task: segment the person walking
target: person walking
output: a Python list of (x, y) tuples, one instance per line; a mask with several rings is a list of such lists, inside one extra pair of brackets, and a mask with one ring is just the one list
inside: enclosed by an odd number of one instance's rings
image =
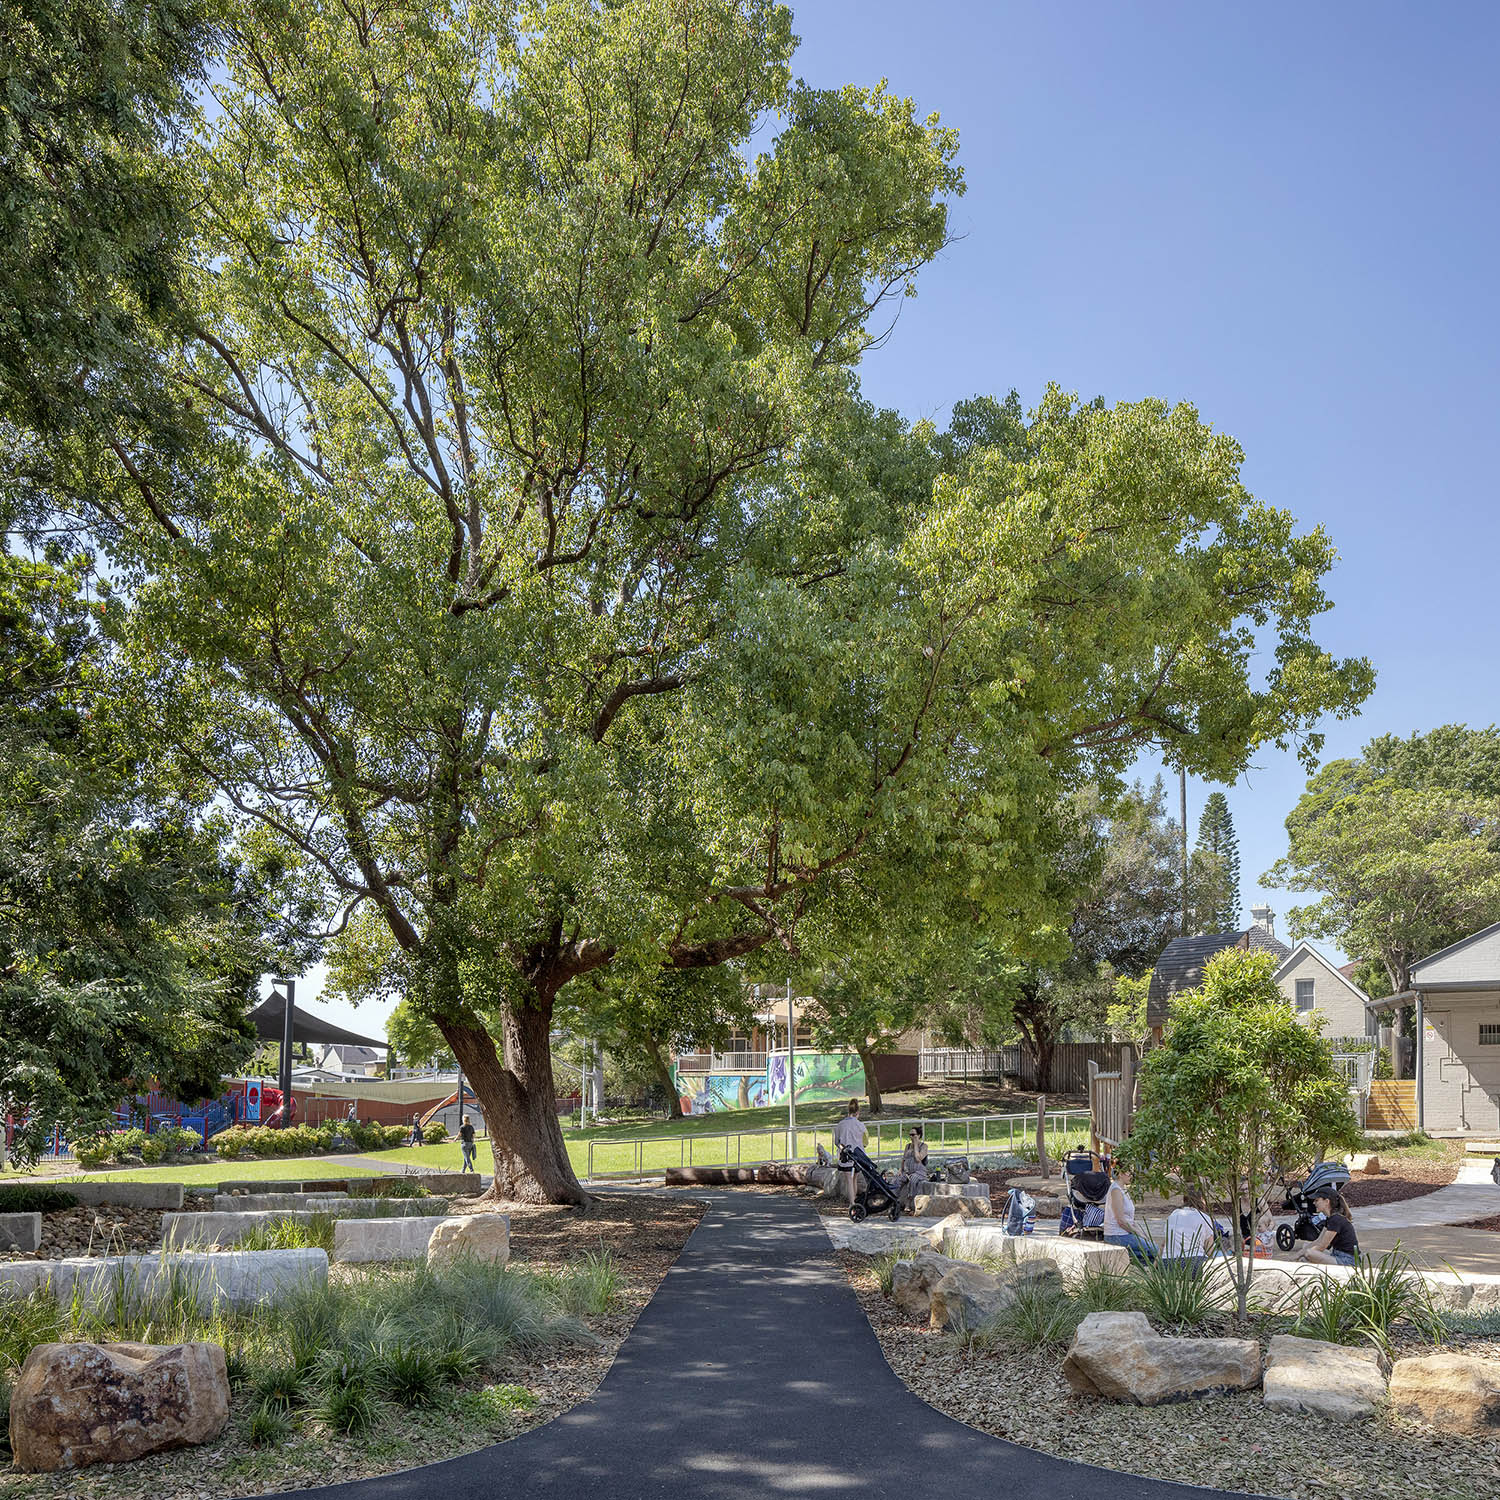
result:
[(423, 1144), (423, 1134), (419, 1112), (414, 1112), (412, 1119), (411, 1133), (407, 1143), (409, 1147), (419, 1146)]
[(462, 1171), (467, 1172), (473, 1170), (475, 1159), (475, 1128), (466, 1114), (462, 1119), (459, 1134), (462, 1148), (463, 1158)]
[[(867, 1134), (866, 1127), (859, 1118), (860, 1102), (858, 1098), (851, 1098), (848, 1102), (845, 1115), (833, 1128), (833, 1139), (836, 1148), (862, 1148)], [(844, 1174), (841, 1185), (846, 1202), (852, 1207), (855, 1200), (855, 1175), (852, 1165), (846, 1165), (840, 1160), (838, 1170)]]

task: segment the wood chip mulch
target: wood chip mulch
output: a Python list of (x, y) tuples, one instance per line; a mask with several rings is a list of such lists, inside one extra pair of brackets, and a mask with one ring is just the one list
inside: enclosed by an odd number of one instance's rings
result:
[[(362, 1437), (344, 1438), (308, 1419), (290, 1441), (278, 1448), (252, 1448), (243, 1433), (249, 1405), (245, 1392), (235, 1393), (229, 1428), (210, 1445), (54, 1476), (22, 1475), (0, 1468), (0, 1500), (224, 1500), (376, 1476), (435, 1462), (512, 1438), (558, 1416), (592, 1395), (610, 1368), (618, 1350), (704, 1212), (704, 1204), (682, 1197), (606, 1194), (582, 1209), (496, 1203), (488, 1199), (455, 1200), (453, 1212), (504, 1212), (510, 1217), (512, 1266), (550, 1272), (601, 1248), (607, 1249), (622, 1281), (617, 1305), (606, 1315), (581, 1317), (590, 1341), (559, 1346), (489, 1373), (485, 1390), (455, 1393), (442, 1405), (415, 1412), (385, 1405), (376, 1428)], [(523, 1391), (526, 1406), (484, 1405), (485, 1394), (503, 1386)], [(335, 1274), (360, 1275), (359, 1268), (335, 1268)]]
[[(894, 1372), (925, 1402), (958, 1421), (1011, 1442), (1088, 1464), (1185, 1483), (1298, 1500), (1314, 1495), (1331, 1500), (1500, 1500), (1500, 1440), (1440, 1437), (1385, 1417), (1349, 1424), (1267, 1409), (1256, 1392), (1147, 1408), (1074, 1396), (1061, 1373), (1061, 1352), (1045, 1350), (966, 1354), (953, 1338), (908, 1322), (881, 1293), (869, 1258), (843, 1251), (838, 1257)], [(1500, 1355), (1500, 1339), (1464, 1339), (1465, 1351), (1489, 1357)], [(996, 1451), (997, 1483), (1006, 1471), (1004, 1451)], [(1101, 1497), (1111, 1490), (1103, 1475), (1091, 1487)]]

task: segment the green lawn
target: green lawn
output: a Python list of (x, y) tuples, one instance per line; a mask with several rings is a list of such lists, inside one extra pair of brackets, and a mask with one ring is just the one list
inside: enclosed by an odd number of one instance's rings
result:
[[(563, 1121), (565, 1141), (575, 1172), (582, 1175), (662, 1171), (666, 1167), (726, 1165), (792, 1159), (784, 1105), (671, 1120), (638, 1114), (581, 1131)], [(952, 1084), (888, 1095), (882, 1116), (866, 1119), (871, 1153), (899, 1153), (910, 1122), (1001, 1114), (1022, 1117), (1010, 1125), (966, 1128), (960, 1125), (928, 1130), (929, 1146), (937, 1153), (1019, 1151), (1034, 1134), (1034, 1101), (991, 1086)], [(227, 1181), (337, 1178), (349, 1175), (350, 1167), (323, 1156), (141, 1168), (86, 1174), (90, 1181), (180, 1181), (191, 1186)], [(846, 1109), (842, 1100), (799, 1105), (795, 1160), (812, 1161), (817, 1144), (832, 1150), (832, 1126)], [(364, 1152), (362, 1157), (430, 1170), (459, 1170), (462, 1154), (456, 1140), (437, 1145)], [(1051, 1150), (1080, 1143), (1076, 1132), (1052, 1141)], [(486, 1171), (491, 1161), (483, 1138), (479, 1144), (479, 1168)]]

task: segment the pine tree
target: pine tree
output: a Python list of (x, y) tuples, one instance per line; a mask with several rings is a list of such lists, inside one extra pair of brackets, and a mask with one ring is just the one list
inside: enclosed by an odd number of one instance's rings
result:
[(1238, 844), (1227, 799), (1222, 792), (1215, 791), (1206, 799), (1201, 816), (1197, 840), (1197, 850), (1218, 867), (1205, 895), (1199, 929), (1208, 932), (1237, 930), (1240, 922), (1240, 880)]

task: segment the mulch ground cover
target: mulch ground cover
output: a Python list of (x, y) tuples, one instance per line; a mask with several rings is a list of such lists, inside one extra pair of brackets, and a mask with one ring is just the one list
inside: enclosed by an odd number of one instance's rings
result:
[[(1351, 1424), (1267, 1409), (1256, 1392), (1146, 1408), (1074, 1396), (1061, 1373), (1061, 1350), (966, 1353), (955, 1339), (907, 1321), (882, 1294), (868, 1257), (843, 1252), (838, 1256), (893, 1369), (920, 1398), (957, 1421), (1018, 1444), (1082, 1462), (1184, 1483), (1300, 1500), (1312, 1495), (1331, 1500), (1500, 1500), (1500, 1440), (1441, 1437), (1385, 1417)], [(1500, 1356), (1500, 1339), (1454, 1339), (1453, 1346), (1490, 1358)], [(1108, 1477), (1100, 1475), (1092, 1492), (1109, 1495)], [(1003, 1485), (1004, 1454), (996, 1453), (996, 1480)], [(1415, 1344), (1397, 1353), (1422, 1352)]]
[[(703, 1205), (689, 1200), (608, 1193), (584, 1209), (502, 1204), (485, 1199), (455, 1200), (453, 1212), (504, 1212), (510, 1216), (512, 1266), (550, 1272), (601, 1248), (607, 1250), (623, 1282), (615, 1307), (604, 1315), (582, 1317), (590, 1342), (556, 1347), (537, 1357), (515, 1360), (487, 1375), (484, 1386), (450, 1392), (436, 1405), (417, 1411), (385, 1406), (374, 1429), (360, 1438), (343, 1437), (310, 1420), (287, 1443), (275, 1448), (253, 1448), (245, 1433), (250, 1401), (244, 1392), (235, 1393), (229, 1426), (214, 1443), (118, 1465), (105, 1465), (55, 1476), (23, 1475), (0, 1469), (0, 1500), (205, 1500), (265, 1494), (374, 1476), (430, 1463), (505, 1440), (562, 1414), (594, 1393), (623, 1342), (704, 1212)], [(332, 1276), (361, 1275), (361, 1268), (334, 1266)]]

